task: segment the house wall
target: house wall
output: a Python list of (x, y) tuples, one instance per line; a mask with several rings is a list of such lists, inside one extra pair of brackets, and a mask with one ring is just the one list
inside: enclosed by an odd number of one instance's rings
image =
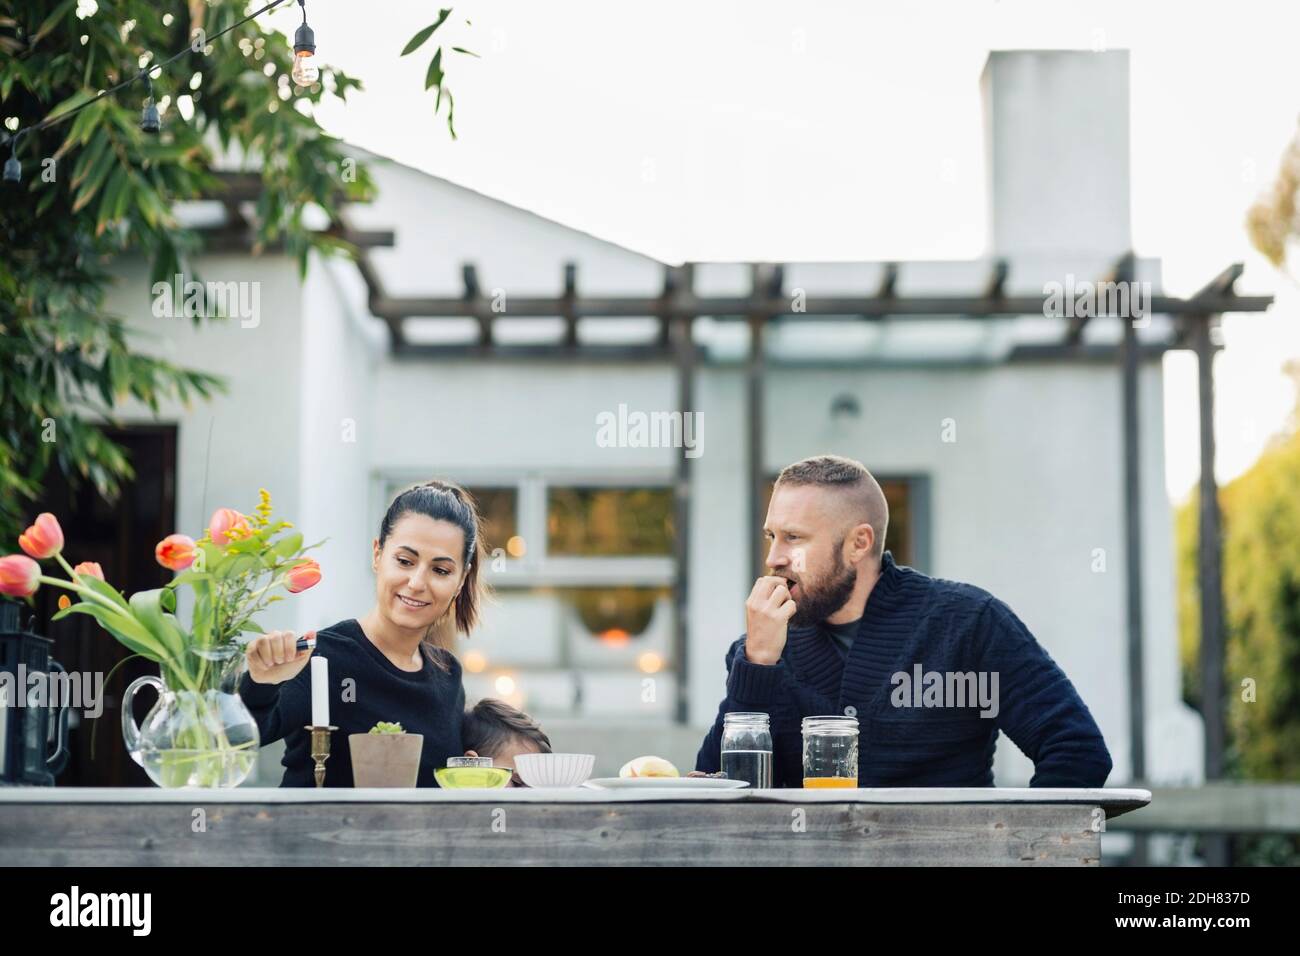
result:
[[(303, 295), (294, 267), (285, 257), (207, 256), (196, 264), (203, 281), (249, 283), (256, 291), (259, 310), (254, 318), (207, 321), (197, 325), (188, 317), (155, 317), (147, 264), (135, 256), (117, 260), (117, 282), (106, 295), (105, 310), (126, 317), (137, 348), (177, 364), (219, 375), (227, 387), (209, 402), (197, 397), (186, 407), (175, 401), (161, 403), (156, 420), (179, 423), (175, 530), (198, 537), (215, 508), (225, 506), (248, 512), (256, 506), (261, 486), (271, 491), (276, 513), (284, 517), (300, 515), (302, 502), (299, 438), (303, 419)], [(132, 399), (119, 405), (119, 418), (127, 424), (155, 422), (151, 409)], [(289, 604), (273, 605), (266, 617), (267, 626), (291, 626), (296, 615)]]
[[(1101, 726), (1116, 762), (1115, 780), (1128, 775), (1127, 695), (1119, 377), (1113, 368), (1017, 365), (965, 371), (806, 372), (783, 370), (770, 372), (766, 441), (769, 471), (811, 454), (834, 452), (857, 457), (881, 473), (927, 475), (931, 480), (932, 573), (978, 584), (1009, 603), (1071, 678)], [(460, 468), (522, 472), (554, 469), (670, 472), (675, 463), (673, 449), (599, 449), (593, 440), (595, 415), (624, 401), (634, 410), (671, 409), (674, 377), (670, 368), (541, 366), (530, 369), (524, 385), (514, 364), (428, 362), (413, 366), (382, 360), (375, 377), (374, 468), (382, 473), (422, 467), (455, 476)], [(712, 720), (724, 688), (723, 654), (744, 628), (743, 603), (749, 584), (743, 373), (735, 369), (706, 369), (697, 376), (698, 411), (704, 416), (704, 452), (693, 464), (688, 691), (691, 723), (702, 728)], [(1141, 379), (1145, 636), (1151, 778), (1194, 775), (1199, 752), (1195, 717), (1180, 703), (1173, 598), (1171, 517), (1163, 486), (1163, 403), (1159, 366), (1146, 366)], [(1032, 766), (1004, 737), (996, 765), (1000, 784), (1027, 783)], [(864, 411), (855, 423), (831, 423), (830, 404), (841, 393), (854, 394)], [(940, 432), (947, 418), (955, 419), (957, 441), (943, 442)], [(439, 410), (422, 421), (401, 410), (426, 405)], [(455, 406), (438, 397), (449, 393), (481, 396)], [(642, 749), (652, 749), (656, 731), (644, 730)]]
[[(295, 521), (311, 540), (329, 537), (319, 555), (327, 584), (274, 607), (266, 624), (304, 629), (365, 612), (372, 595), (368, 560), (385, 476), (527, 473), (672, 475), (674, 449), (598, 447), (595, 416), (624, 402), (632, 409), (671, 410), (676, 398), (675, 374), (669, 367), (400, 361), (379, 350), (337, 272), (348, 266), (314, 267), (302, 287), (287, 260), (214, 257), (201, 264), (204, 277), (260, 282), (262, 317), (257, 327), (156, 318), (130, 289), (148, 288), (142, 264), (126, 264), (107, 307), (130, 317), (152, 351), (227, 377), (228, 391), (211, 402), (161, 408), (161, 419), (180, 422), (177, 529), (196, 534), (217, 505), (251, 508), (258, 486), (271, 488), (279, 512)], [(1015, 365), (979, 370), (771, 371), (768, 385), (767, 466), (771, 472), (804, 455), (832, 451), (857, 457), (879, 472), (930, 476), (933, 573), (984, 586), (1011, 605), (1075, 683), (1102, 727), (1116, 763), (1112, 783), (1126, 778), (1128, 762), (1119, 378), (1112, 368)], [(690, 732), (672, 731), (674, 760), (690, 762), (699, 730), (711, 721), (723, 691), (722, 655), (744, 626), (743, 603), (749, 584), (743, 372), (723, 366), (697, 373), (697, 409), (703, 416), (703, 453), (693, 461), (690, 632), (687, 666)], [(1180, 703), (1175, 638), (1170, 513), (1163, 489), (1163, 403), (1158, 366), (1147, 366), (1142, 377), (1144, 592), (1150, 779), (1175, 780), (1199, 775), (1199, 720)], [(629, 719), (624, 733), (602, 725), (603, 737), (623, 740), (618, 753), (654, 751), (666, 728)], [(996, 759), (999, 784), (1027, 782), (1031, 767), (1006, 741)], [(855, 395), (863, 412), (857, 420), (830, 420), (830, 404), (841, 392)], [(563, 723), (572, 749), (596, 731)], [(152, 421), (146, 409), (127, 406), (126, 421)], [(952, 417), (957, 441), (942, 442), (940, 429)], [(1105, 572), (1093, 571), (1097, 549), (1105, 549)]]
[[(195, 533), (217, 505), (250, 508), (263, 485), (312, 540), (329, 535), (320, 555), (327, 583), (272, 610), (265, 623), (305, 629), (364, 612), (372, 596), (368, 549), (391, 482), (442, 474), (468, 482), (481, 475), (673, 475), (677, 450), (598, 447), (595, 415), (618, 408), (670, 411), (677, 400), (674, 373), (669, 367), (594, 363), (561, 365), (393, 359), (365, 308), (365, 289), (347, 264), (314, 262), (304, 283), (284, 257), (205, 257), (204, 277), (257, 283), (262, 317), (257, 327), (156, 318), (148, 312), (144, 264), (124, 260), (107, 307), (130, 317), (147, 349), (226, 376), (230, 391), (210, 403), (162, 407), (160, 418), (180, 422), (177, 529)], [(982, 585), (1010, 604), (1070, 676), (1102, 727), (1116, 763), (1112, 784), (1129, 777), (1119, 372), (1113, 367), (1053, 365), (951, 370), (770, 371), (764, 445), (770, 472), (805, 455), (833, 451), (859, 458), (877, 472), (929, 476), (932, 573)], [(993, 53), (983, 79), (990, 148), (992, 254), (1014, 256), (1013, 287), (1031, 292), (1045, 279), (1094, 278), (1128, 246), (1127, 61), (1124, 54)], [(388, 294), (460, 294), (462, 263), (475, 263), (483, 290), (512, 296), (559, 293), (565, 261), (578, 261), (580, 293), (654, 294), (662, 283), (662, 263), (414, 170), (370, 157), (380, 188), (378, 202), (349, 213), (359, 228), (396, 228), (397, 247), (372, 253)], [(552, 723), (562, 749), (598, 748), (608, 773), (626, 756), (654, 750), (685, 766), (722, 695), (724, 650), (742, 632), (750, 572), (744, 375), (737, 367), (707, 367), (696, 376), (697, 408), (704, 421), (703, 455), (694, 460), (687, 690), (691, 728), (667, 728), (659, 715)], [(1163, 489), (1163, 400), (1159, 365), (1145, 367), (1140, 386), (1148, 780), (1171, 783), (1200, 777), (1200, 720), (1180, 703), (1175, 636), (1171, 514)], [(1006, 742), (997, 751), (998, 783), (1026, 783), (1029, 762)], [(854, 394), (863, 410), (857, 419), (831, 421), (830, 404), (841, 393)], [(1076, 118), (1093, 117), (1089, 137), (1068, 139)], [(129, 404), (126, 420), (151, 421), (148, 410)], [(1094, 321), (1085, 341), (1102, 341), (1106, 329)], [(957, 441), (941, 440), (947, 419), (955, 425)], [(524, 641), (528, 615), (510, 618)]]

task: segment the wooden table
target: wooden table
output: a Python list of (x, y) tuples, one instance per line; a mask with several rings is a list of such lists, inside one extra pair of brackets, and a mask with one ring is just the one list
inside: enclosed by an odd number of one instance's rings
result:
[(1150, 791), (1130, 789), (914, 789), (670, 791), (500, 789), (494, 791), (248, 788), (180, 791), (138, 788), (1, 788), (0, 793), (0, 866), (303, 865), (1036, 865), (1099, 866), (1105, 820), (1149, 804)]

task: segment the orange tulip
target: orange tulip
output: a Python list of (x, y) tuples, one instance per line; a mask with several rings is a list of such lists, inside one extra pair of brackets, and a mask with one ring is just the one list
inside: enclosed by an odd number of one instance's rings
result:
[(182, 534), (172, 534), (163, 539), (156, 547), (155, 551), (156, 559), (161, 566), (176, 571), (181, 571), (189, 567), (194, 561), (197, 554), (196, 542), (191, 538)]
[(16, 597), (28, 597), (35, 593), (39, 586), (40, 567), (35, 560), (24, 555), (8, 555), (0, 559), (0, 594)]
[(28, 527), (18, 540), (21, 548), (27, 555), (38, 560), (52, 557), (62, 550), (64, 543), (64, 535), (56, 518), (51, 513), (42, 513), (37, 518), (34, 524)]
[(322, 574), (318, 562), (309, 558), (296, 563), (289, 571), (287, 575), (288, 583), (287, 588), (290, 593), (299, 593), (312, 587), (321, 581)]
[(238, 511), (228, 508), (218, 508), (213, 514), (209, 523), (209, 531), (213, 542), (220, 547), (225, 547), (233, 538), (230, 533), (234, 529), (245, 531), (249, 530), (249, 519)]
[(99, 563), (86, 561), (78, 564), (73, 568), (73, 574), (88, 576), (97, 578), (102, 581), (106, 579)]
[(71, 607), (72, 603), (70, 599), (67, 595), (60, 595), (57, 602), (58, 608), (61, 610), (65, 610)]

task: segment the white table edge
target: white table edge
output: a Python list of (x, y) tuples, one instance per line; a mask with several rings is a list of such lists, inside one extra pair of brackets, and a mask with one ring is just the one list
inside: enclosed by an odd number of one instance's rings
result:
[(183, 804), (228, 804), (503, 803), (603, 804), (608, 803), (677, 802), (920, 804), (1071, 804), (1103, 807), (1109, 818), (1148, 805), (1152, 798), (1151, 790), (1115, 788), (910, 788), (715, 790), (677, 789), (629, 790), (503, 788), (486, 790), (448, 790), (437, 788), (356, 789), (346, 788), (263, 788), (205, 789), (0, 787), (0, 808), (7, 804)]

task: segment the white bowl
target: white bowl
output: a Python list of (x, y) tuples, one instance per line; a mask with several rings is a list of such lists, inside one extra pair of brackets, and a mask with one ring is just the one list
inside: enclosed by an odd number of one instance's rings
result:
[(596, 756), (589, 754), (557, 753), (539, 754), (518, 754), (515, 758), (515, 768), (524, 784), (532, 788), (572, 788), (580, 786), (591, 776)]

